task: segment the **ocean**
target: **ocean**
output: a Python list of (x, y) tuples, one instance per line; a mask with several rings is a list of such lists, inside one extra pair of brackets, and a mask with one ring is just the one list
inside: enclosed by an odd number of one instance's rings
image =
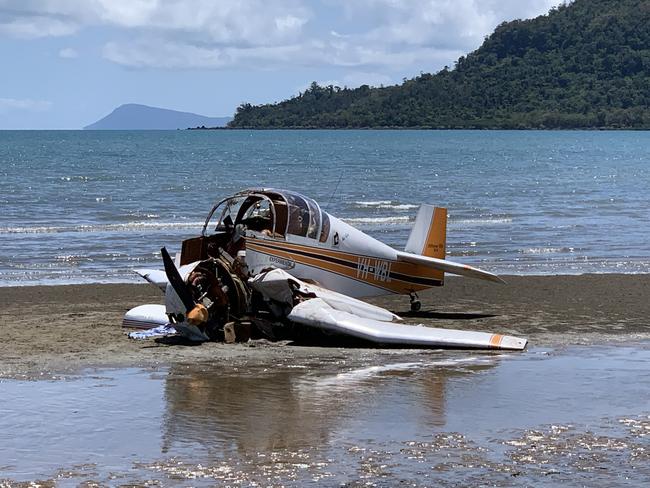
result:
[(646, 132), (607, 131), (318, 131), (0, 131), (0, 286), (17, 285), (104, 282), (137, 282), (133, 268), (161, 267), (160, 246), (176, 251), (182, 239), (197, 235), (210, 208), (219, 199), (243, 188), (264, 186), (296, 190), (315, 199), (327, 211), (396, 248), (403, 248), (420, 202), (449, 208), (448, 258), (501, 274), (650, 273), (649, 205), (650, 173), (650, 135)]

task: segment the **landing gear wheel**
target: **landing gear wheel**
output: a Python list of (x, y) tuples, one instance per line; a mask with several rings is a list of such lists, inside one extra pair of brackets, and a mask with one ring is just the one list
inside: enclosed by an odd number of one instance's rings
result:
[(420, 311), (421, 307), (421, 302), (420, 302), (416, 293), (411, 293), (410, 296), (410, 307), (412, 312), (416, 312)]

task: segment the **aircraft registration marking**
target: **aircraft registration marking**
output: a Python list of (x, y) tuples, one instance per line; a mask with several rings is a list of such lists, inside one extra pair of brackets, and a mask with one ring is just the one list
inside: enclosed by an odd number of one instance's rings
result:
[(270, 257), (269, 255), (269, 262), (273, 263), (284, 269), (293, 269), (295, 266), (295, 261), (271, 255)]
[(357, 261), (357, 277), (364, 279), (371, 277), (376, 281), (387, 282), (391, 281), (390, 275), (391, 267), (391, 261), (367, 257), (359, 257)]

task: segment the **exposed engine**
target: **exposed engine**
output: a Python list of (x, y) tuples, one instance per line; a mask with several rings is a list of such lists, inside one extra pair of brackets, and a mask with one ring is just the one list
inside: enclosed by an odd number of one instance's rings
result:
[[(193, 306), (186, 314), (187, 323), (196, 327), (211, 340), (222, 341), (229, 339), (224, 335), (228, 324), (245, 320), (250, 312), (251, 291), (246, 282), (248, 277), (245, 263), (242, 258), (232, 259), (227, 253), (219, 251), (216, 256), (200, 261), (188, 275), (185, 281), (186, 288), (190, 293)], [(183, 322), (184, 316), (171, 316), (172, 322), (176, 323)]]

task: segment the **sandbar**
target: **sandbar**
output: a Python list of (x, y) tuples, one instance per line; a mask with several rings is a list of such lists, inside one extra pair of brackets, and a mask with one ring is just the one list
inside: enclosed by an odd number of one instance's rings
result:
[[(150, 368), (165, 367), (177, 362), (222, 361), (241, 363), (328, 354), (327, 349), (261, 341), (233, 345), (210, 343), (197, 346), (166, 345), (150, 341), (135, 341), (127, 338), (121, 324), (123, 314), (132, 307), (146, 303), (162, 303), (163, 297), (159, 290), (148, 284), (87, 284), (79, 285), (0, 287), (0, 378), (39, 378), (71, 373), (89, 368), (133, 367)], [(462, 278), (448, 278), (444, 287), (432, 289), (420, 294), (423, 307), (418, 314), (409, 312), (408, 296), (377, 297), (368, 301), (395, 311), (408, 322), (440, 327), (486, 331), (522, 336), (529, 339), (529, 348), (561, 347), (566, 345), (640, 341), (650, 338), (650, 274), (587, 274), (563, 276), (505, 276), (506, 286)]]

